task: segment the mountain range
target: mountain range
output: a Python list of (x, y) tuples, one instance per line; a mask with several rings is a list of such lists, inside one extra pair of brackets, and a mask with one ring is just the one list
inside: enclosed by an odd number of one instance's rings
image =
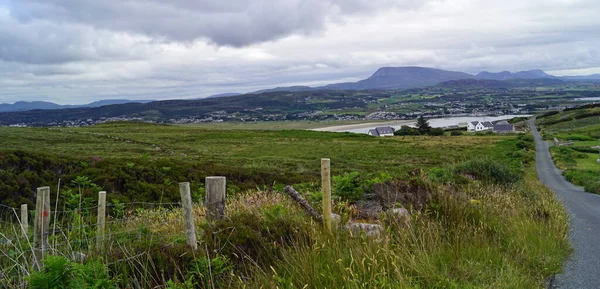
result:
[[(499, 81), (522, 80), (526, 82), (530, 80), (549, 79), (556, 80), (556, 84), (562, 81), (600, 81), (600, 74), (580, 76), (575, 76), (559, 77), (550, 75), (539, 69), (515, 72), (504, 71), (495, 73), (484, 71), (475, 75), (462, 72), (422, 67), (408, 66), (410, 67), (384, 67), (380, 68), (372, 75), (366, 79), (355, 82), (349, 82), (332, 84), (316, 87), (301, 86), (283, 87), (257, 91), (257, 93), (284, 91), (294, 92), (316, 90), (355, 90), (378, 89), (407, 89), (431, 86), (450, 81), (473, 79), (474, 80), (486, 80)], [(508, 87), (514, 87), (516, 83), (495, 84)]]
[[(529, 84), (533, 86), (558, 84), (567, 81), (600, 81), (600, 74), (580, 76), (573, 76), (559, 77), (550, 75), (539, 69), (515, 72), (504, 71), (495, 73), (484, 71), (475, 75), (462, 72), (423, 67), (409, 66), (407, 67), (384, 67), (380, 68), (368, 78), (355, 82), (336, 83), (317, 87), (302, 86), (280, 87), (253, 92), (248, 94), (258, 94), (276, 92), (294, 92), (324, 90), (361, 90), (374, 89), (378, 90), (395, 89), (407, 89), (431, 86), (440, 84), (465, 86), (470, 85), (501, 87), (508, 87), (525, 86)], [(83, 105), (61, 105), (49, 102), (36, 101), (32, 102), (17, 102), (13, 104), (0, 104), (0, 112), (15, 112), (39, 109), (45, 110), (89, 107), (97, 107), (116, 104), (135, 103), (148, 103), (156, 100), (138, 100), (115, 99), (98, 101)], [(216, 98), (236, 96), (242, 95), (238, 93), (223, 93), (204, 98)]]
[(42, 101), (34, 101), (30, 102), (24, 101), (19, 101), (12, 104), (8, 104), (6, 103), (0, 104), (0, 112), (15, 112), (40, 109), (43, 110), (65, 109), (69, 108), (94, 107), (98, 107), (110, 105), (130, 103), (147, 103), (155, 100), (139, 100), (117, 99), (110, 99), (108, 100), (103, 100), (97, 101), (83, 105), (60, 105), (55, 103)]

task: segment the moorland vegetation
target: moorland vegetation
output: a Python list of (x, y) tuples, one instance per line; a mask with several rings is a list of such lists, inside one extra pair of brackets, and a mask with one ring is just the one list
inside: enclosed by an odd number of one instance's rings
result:
[[(3, 137), (0, 155), (0, 201), (3, 205), (0, 253), (0, 287), (20, 288), (231, 288), (542, 288), (551, 276), (560, 271), (568, 253), (568, 217), (552, 193), (536, 180), (533, 138), (526, 135), (432, 136), (398, 136), (384, 139), (355, 134), (302, 131), (219, 131), (195, 128), (135, 123), (112, 123), (84, 128), (0, 128)], [(52, 221), (61, 229), (49, 237), (52, 249), (41, 270), (35, 270), (31, 263), (31, 242), (19, 235), (19, 225), (12, 209), (23, 203), (33, 205), (33, 191), (37, 186), (50, 185), (54, 194), (59, 178), (62, 185), (56, 204), (58, 210)], [(333, 211), (341, 216), (342, 224), (349, 221), (378, 223), (385, 227), (379, 236), (355, 235), (337, 226), (330, 235), (282, 192), (284, 185), (293, 185), (317, 211), (322, 211), (318, 162), (323, 156), (331, 159), (333, 179)], [(205, 218), (203, 179), (211, 174), (228, 177), (227, 218), (208, 223)], [(199, 251), (191, 251), (185, 243), (177, 182), (191, 181)], [(108, 237), (102, 247), (96, 247), (95, 212), (96, 197), (99, 190), (108, 190)], [(364, 202), (377, 203), (385, 210), (365, 218), (360, 212)], [(399, 219), (385, 213), (386, 209), (405, 207), (411, 215), (408, 219)]]

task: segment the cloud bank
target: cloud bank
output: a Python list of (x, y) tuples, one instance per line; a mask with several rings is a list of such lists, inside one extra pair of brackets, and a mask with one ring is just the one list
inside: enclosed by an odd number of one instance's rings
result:
[(598, 33), (600, 2), (593, 0), (534, 0), (530, 1), (440, 0), (345, 0), (248, 0), (226, 1), (190, 0), (134, 0), (112, 1), (90, 0), (0, 0), (0, 102), (12, 102), (20, 100), (48, 100), (63, 103), (83, 103), (101, 98), (122, 97), (159, 99), (206, 96), (215, 93), (236, 91), (242, 92), (282, 85), (301, 84), (320, 84), (364, 78), (381, 66), (421, 65), (476, 73), (481, 70), (518, 70), (538, 68), (561, 73), (600, 72), (600, 37)]

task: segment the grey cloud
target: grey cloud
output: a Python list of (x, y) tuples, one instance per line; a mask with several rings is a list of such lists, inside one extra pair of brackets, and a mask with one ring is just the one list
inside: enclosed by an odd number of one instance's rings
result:
[(77, 24), (68, 24), (43, 20), (34, 20), (23, 23), (14, 19), (0, 9), (0, 60), (15, 62), (35, 64), (52, 64), (86, 60), (102, 60), (135, 59), (159, 51), (157, 47), (153, 46), (150, 40), (144, 40), (136, 39), (129, 35), (98, 30), (88, 26)]
[(284, 1), (256, 0), (223, 1), (203, 0), (180, 0), (170, 1), (154, 0), (96, 1), (68, 0), (13, 0), (10, 7), (14, 17), (22, 21), (32, 21), (37, 19), (52, 20), (88, 25), (96, 28), (141, 34), (159, 39), (188, 42), (204, 39), (219, 45), (239, 47), (278, 39), (293, 34), (308, 35), (322, 30), (327, 20), (342, 14), (370, 13), (379, 9), (394, 7), (419, 7), (428, 1), (421, 0), (288, 0)]
[(69, 103), (81, 103), (104, 98), (116, 97), (164, 99), (168, 98), (199, 97), (222, 92), (244, 92), (284, 85), (320, 85), (366, 78), (379, 67), (415, 65), (470, 72), (532, 69), (559, 70), (600, 67), (600, 35), (596, 32), (600, 21), (594, 14), (600, 7), (598, 0), (506, 0), (501, 2), (481, 0), (422, 1), (364, 0), (195, 1), (123, 0), (92, 1), (88, 0), (13, 0), (9, 8), (0, 8), (0, 102), (41, 99)]

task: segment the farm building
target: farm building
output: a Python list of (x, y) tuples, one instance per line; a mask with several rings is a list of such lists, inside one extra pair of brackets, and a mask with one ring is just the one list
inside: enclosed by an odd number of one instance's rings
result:
[(388, 136), (393, 136), (394, 134), (394, 130), (390, 127), (377, 127), (373, 129), (370, 129), (367, 134), (373, 136), (379, 136), (383, 137)]

